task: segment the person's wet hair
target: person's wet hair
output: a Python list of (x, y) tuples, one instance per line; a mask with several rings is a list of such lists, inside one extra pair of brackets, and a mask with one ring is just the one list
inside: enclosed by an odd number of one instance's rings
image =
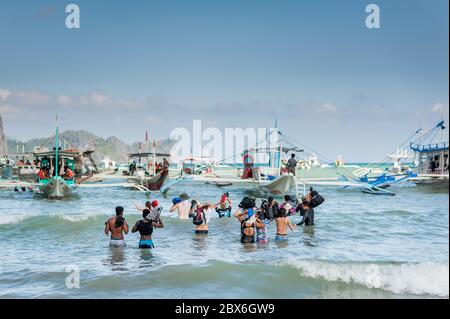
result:
[(276, 217), (286, 217), (287, 215), (286, 216), (286, 212), (287, 214), (286, 209), (282, 208), (278, 210), (278, 216)]
[(146, 206), (144, 207), (151, 208), (151, 202), (150, 201), (146, 201), (145, 205)]
[(117, 216), (115, 222), (115, 226), (116, 228), (121, 227), (124, 223), (125, 218), (124, 218), (121, 216)]
[(115, 210), (116, 210), (116, 216), (122, 215), (124, 210), (125, 209), (121, 206), (117, 206)]
[(291, 196), (289, 195), (285, 195), (284, 197), (285, 201), (291, 201)]
[(291, 154), (291, 158), (295, 158), (295, 154)]
[(150, 213), (150, 210), (148, 209), (144, 209), (143, 212), (142, 216), (144, 217), (142, 218), (146, 218)]
[(274, 198), (271, 196), (268, 197), (268, 202), (271, 203), (274, 201)]

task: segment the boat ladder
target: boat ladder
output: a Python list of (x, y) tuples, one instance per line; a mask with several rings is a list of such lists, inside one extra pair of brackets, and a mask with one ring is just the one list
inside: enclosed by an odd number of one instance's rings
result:
[(306, 194), (306, 185), (305, 181), (299, 179), (297, 180), (296, 181), (296, 192), (297, 198), (301, 198), (305, 196)]

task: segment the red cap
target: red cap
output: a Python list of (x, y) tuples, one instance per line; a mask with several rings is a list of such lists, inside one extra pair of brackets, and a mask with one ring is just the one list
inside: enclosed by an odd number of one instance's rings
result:
[(151, 205), (153, 206), (151, 207), (157, 207), (159, 204), (157, 200), (154, 200)]

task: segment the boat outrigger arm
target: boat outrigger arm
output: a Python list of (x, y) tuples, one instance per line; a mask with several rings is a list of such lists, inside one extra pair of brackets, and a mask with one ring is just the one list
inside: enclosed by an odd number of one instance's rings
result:
[[(337, 173), (341, 176), (341, 180), (348, 181), (353, 185), (344, 186), (344, 188), (350, 187), (354, 185), (354, 184), (358, 185), (359, 189), (364, 193), (376, 195), (387, 195), (392, 196), (397, 195), (394, 193), (382, 187), (387, 187), (386, 181), (391, 179), (390, 178), (382, 175), (377, 177), (374, 181), (370, 181), (367, 175), (359, 180), (352, 178), (340, 173)], [(406, 174), (405, 174), (407, 177), (401, 179), (403, 180), (410, 177)]]

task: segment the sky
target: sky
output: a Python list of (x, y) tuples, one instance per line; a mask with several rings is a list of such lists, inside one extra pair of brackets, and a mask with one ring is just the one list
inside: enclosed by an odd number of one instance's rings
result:
[[(151, 138), (166, 139), (174, 128), (181, 127), (192, 129), (192, 119), (200, 119), (204, 127), (230, 128), (241, 127), (273, 127), (276, 118), (280, 130), (330, 159), (341, 153), (346, 162), (360, 162), (381, 160), (420, 126), (431, 127), (443, 117), (448, 118), (449, 102), (449, 24), (447, 0), (418, 1), (332, 0), (300, 1), (276, 0), (180, 1), (175, 0), (127, 1), (85, 0), (71, 1), (80, 7), (80, 29), (69, 29), (65, 27), (67, 1), (3, 0), (0, 5), (0, 111), (7, 136), (24, 140), (52, 135), (57, 114), (61, 130), (86, 130), (103, 137), (116, 136), (128, 143), (144, 139), (147, 129)], [(380, 7), (381, 28), (369, 30), (365, 24), (366, 16), (365, 7), (374, 2)]]

